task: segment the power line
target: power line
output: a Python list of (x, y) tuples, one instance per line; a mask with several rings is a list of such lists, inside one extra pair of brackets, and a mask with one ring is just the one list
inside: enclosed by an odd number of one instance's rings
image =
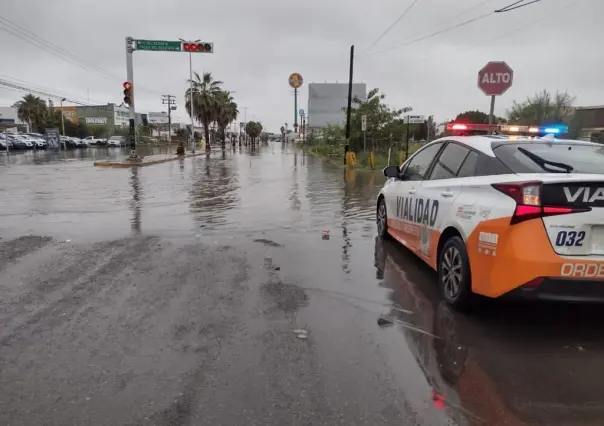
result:
[[(93, 72), (109, 80), (122, 80), (124, 78), (105, 70), (99, 66), (87, 61), (41, 37), (21, 26), (0, 15), (0, 30), (1, 30), (13, 36), (53, 55), (85, 70)], [(140, 88), (149, 92), (158, 93), (151, 89), (139, 85)]]
[[(447, 17), (439, 21), (435, 24), (436, 28), (442, 24), (448, 23), (458, 17), (481, 7), (488, 3), (495, 1), (496, 0), (482, 0), (482, 1), (469, 7), (462, 10), (453, 15)], [(417, 32), (413, 35), (417, 36), (421, 36), (422, 32)]]
[[(40, 90), (41, 92), (45, 92), (50, 93), (54, 92), (54, 89), (43, 86), (29, 82), (13, 77), (0, 74), (0, 78), (13, 84), (31, 88), (33, 90)], [(65, 95), (61, 95), (60, 98), (66, 97)], [(100, 102), (94, 102), (98, 104)], [(90, 101), (87, 103), (90, 104)], [(59, 98), (59, 96), (56, 97)]]
[(365, 52), (369, 50), (369, 49), (375, 45), (389, 32), (399, 23), (414, 6), (419, 0), (414, 0), (392, 24), (373, 42), (363, 51)]
[(79, 100), (71, 99), (56, 93), (52, 93), (47, 91), (36, 89), (22, 85), (6, 80), (0, 79), (0, 87), (15, 91), (23, 92), (28, 93), (40, 95), (47, 97), (61, 99), (65, 99), (65, 101), (79, 105), (86, 106), (90, 104)]
[(542, 0), (534, 0), (527, 3), (522, 3), (526, 0), (519, 0), (509, 5), (497, 10), (495, 10), (496, 13), (500, 13), (507, 12), (536, 3)]
[(426, 35), (409, 41), (400, 45), (378, 51), (370, 54), (370, 56), (386, 52), (410, 45), (424, 40), (433, 37), (467, 25), (479, 20), (495, 14), (496, 12), (493, 11), (480, 15), (474, 18), (464, 21), (460, 23), (446, 28)]

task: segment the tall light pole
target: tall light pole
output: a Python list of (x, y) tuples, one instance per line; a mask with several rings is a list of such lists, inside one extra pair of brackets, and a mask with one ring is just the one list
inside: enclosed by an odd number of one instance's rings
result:
[(242, 107), (242, 108), (244, 111), (244, 130), (243, 128), (244, 134), (244, 138), (247, 144), (247, 134), (246, 130), (247, 122), (247, 111), (248, 107)]
[[(195, 141), (194, 134), (195, 131), (194, 126), (194, 104), (193, 93), (192, 64), (192, 53), (193, 52), (189, 51), (190, 78), (190, 101), (191, 123), (191, 138), (193, 142)], [(202, 40), (188, 41), (180, 38), (178, 39), (184, 43), (198, 43)], [(210, 143), (207, 140), (206, 143)]]
[(64, 120), (63, 105), (63, 101), (67, 100), (65, 99), (67, 98), (63, 98), (60, 100), (61, 112), (61, 119), (62, 131), (62, 135), (65, 136), (65, 129)]

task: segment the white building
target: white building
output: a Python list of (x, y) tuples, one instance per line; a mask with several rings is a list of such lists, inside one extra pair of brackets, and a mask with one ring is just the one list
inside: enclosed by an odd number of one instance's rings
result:
[(29, 128), (28, 124), (22, 121), (18, 117), (18, 113), (17, 108), (11, 107), (0, 107), (0, 124), (9, 124), (13, 123), (27, 126), (29, 132)]

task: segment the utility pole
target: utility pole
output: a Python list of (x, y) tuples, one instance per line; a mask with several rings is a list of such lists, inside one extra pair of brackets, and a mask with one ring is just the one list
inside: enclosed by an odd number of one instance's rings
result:
[(246, 130), (247, 122), (247, 111), (248, 107), (242, 107), (242, 108), (244, 111), (244, 129), (243, 127), (244, 137), (245, 142), (247, 145), (247, 134)]
[(345, 137), (346, 136), (344, 159), (344, 163), (346, 166), (346, 157), (349, 150), (350, 130), (351, 114), (352, 92), (353, 77), (354, 61), (354, 44), (350, 48), (350, 59), (349, 80), (348, 95), (347, 106), (346, 129)]
[(133, 61), (134, 43), (134, 39), (128, 36), (125, 38), (126, 46), (126, 54), (127, 76), (127, 82), (129, 82), (131, 86), (131, 99), (129, 105), (129, 133), (131, 153), (130, 159), (137, 159), (136, 149), (135, 120), (136, 115), (135, 110), (134, 92), (133, 71)]
[(168, 136), (169, 142), (171, 145), (171, 111), (176, 108), (175, 103), (176, 105), (175, 96), (167, 94), (168, 95), (162, 95), (162, 104), (167, 105), (168, 109)]

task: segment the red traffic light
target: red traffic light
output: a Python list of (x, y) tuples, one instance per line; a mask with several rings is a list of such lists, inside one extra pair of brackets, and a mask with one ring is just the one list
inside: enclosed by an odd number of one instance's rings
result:
[(184, 42), (183, 45), (183, 51), (188, 52), (199, 52), (212, 53), (212, 45), (209, 43), (192, 43)]
[(129, 90), (131, 89), (132, 85), (130, 82), (124, 82), (123, 85), (124, 89)]

